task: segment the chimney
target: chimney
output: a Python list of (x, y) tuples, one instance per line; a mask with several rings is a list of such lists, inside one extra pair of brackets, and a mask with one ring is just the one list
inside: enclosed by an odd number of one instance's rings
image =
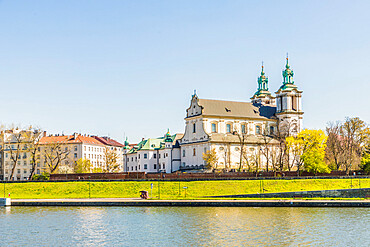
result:
[(45, 131), (43, 131), (43, 137), (46, 137), (47, 136), (47, 132)]
[(74, 139), (77, 139), (78, 134), (76, 133), (74, 133)]

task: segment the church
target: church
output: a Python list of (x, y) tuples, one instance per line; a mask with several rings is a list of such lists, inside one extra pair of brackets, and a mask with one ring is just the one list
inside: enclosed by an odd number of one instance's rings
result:
[(267, 171), (277, 157), (278, 145), (277, 136), (295, 135), (302, 130), (303, 112), (301, 102), (302, 91), (298, 90), (293, 79), (294, 74), (287, 57), (285, 68), (282, 73), (283, 79), (281, 87), (275, 92), (275, 96), (269, 91), (268, 78), (265, 74), (263, 65), (261, 74), (258, 78), (258, 88), (254, 95), (250, 98), (251, 102), (243, 102), (203, 99), (199, 98), (194, 92), (189, 107), (186, 111), (184, 136), (180, 139), (181, 157), (181, 170), (203, 168), (205, 164), (203, 154), (213, 149), (216, 153), (217, 161), (214, 168), (230, 170), (236, 169), (241, 170), (256, 166)]
[(155, 172), (171, 173), (180, 170), (199, 170), (204, 168), (206, 164), (202, 155), (212, 152), (216, 154), (216, 161), (213, 168), (227, 170), (264, 170), (268, 171), (270, 167), (277, 163), (280, 139), (290, 135), (295, 135), (302, 130), (303, 113), (301, 103), (302, 91), (298, 90), (293, 80), (294, 73), (290, 66), (287, 58), (281, 87), (275, 92), (275, 96), (269, 91), (268, 78), (265, 74), (263, 66), (261, 74), (258, 78), (258, 89), (248, 102), (229, 101), (205, 99), (199, 98), (197, 94), (192, 95), (190, 106), (186, 111), (184, 134), (171, 135), (169, 131), (162, 137), (143, 140), (131, 148), (126, 140), (124, 150), (124, 171)]

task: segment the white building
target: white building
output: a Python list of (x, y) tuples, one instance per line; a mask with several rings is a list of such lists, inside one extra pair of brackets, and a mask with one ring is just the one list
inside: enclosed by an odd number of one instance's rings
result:
[(180, 151), (179, 140), (183, 136), (180, 134), (170, 135), (168, 131), (164, 137), (144, 139), (131, 149), (128, 148), (128, 144), (129, 143), (125, 142), (126, 151), (124, 160), (125, 166), (125, 171), (130, 172), (142, 172), (153, 173), (160, 172), (171, 173), (180, 169)]

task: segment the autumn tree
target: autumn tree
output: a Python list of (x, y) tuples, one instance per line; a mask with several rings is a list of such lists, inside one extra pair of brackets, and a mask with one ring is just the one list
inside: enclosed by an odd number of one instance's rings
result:
[(111, 173), (109, 172), (115, 172), (119, 169), (119, 165), (118, 160), (119, 162), (119, 156), (113, 147), (105, 147), (104, 151), (105, 163), (105, 172)]
[(203, 153), (203, 160), (205, 161), (206, 165), (206, 169), (213, 170), (213, 169), (217, 169), (218, 160), (217, 153), (215, 149), (210, 149), (212, 150), (209, 150), (205, 153)]

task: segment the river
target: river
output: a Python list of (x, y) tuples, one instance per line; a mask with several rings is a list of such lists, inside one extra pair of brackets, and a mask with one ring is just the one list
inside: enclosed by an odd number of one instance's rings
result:
[(188, 207), (8, 207), (0, 209), (0, 226), (1, 246), (145, 246), (370, 246), (370, 208), (256, 208)]

